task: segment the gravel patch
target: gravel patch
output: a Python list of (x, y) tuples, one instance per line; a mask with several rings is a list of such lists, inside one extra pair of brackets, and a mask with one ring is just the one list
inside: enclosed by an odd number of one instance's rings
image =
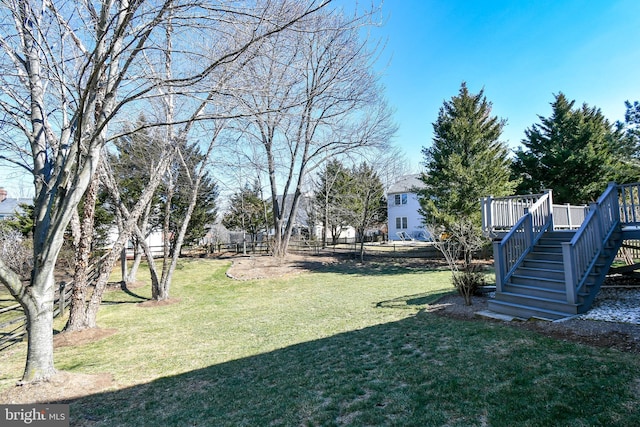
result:
[(602, 287), (593, 304), (591, 309), (586, 313), (575, 317), (578, 319), (626, 323), (640, 325), (640, 288), (636, 287), (629, 288), (613, 287)]

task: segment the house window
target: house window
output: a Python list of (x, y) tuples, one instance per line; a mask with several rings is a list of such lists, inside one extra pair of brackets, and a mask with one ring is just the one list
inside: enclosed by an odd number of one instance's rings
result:
[(408, 228), (408, 224), (407, 217), (396, 217), (396, 229), (406, 229)]
[(407, 194), (405, 193), (403, 194), (396, 194), (394, 197), (394, 201), (395, 205), (406, 205), (407, 203)]

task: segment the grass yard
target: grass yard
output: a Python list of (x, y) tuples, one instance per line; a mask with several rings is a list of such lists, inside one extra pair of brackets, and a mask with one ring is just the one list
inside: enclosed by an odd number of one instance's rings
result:
[[(284, 278), (239, 282), (225, 278), (227, 263), (215, 260), (186, 260), (177, 271), (171, 293), (179, 303), (146, 309), (136, 304), (150, 295), (149, 287), (107, 293), (99, 318), (100, 327), (118, 329), (117, 333), (96, 343), (56, 349), (56, 367), (76, 373), (113, 373), (117, 388), (71, 402), (71, 424), (98, 426), (196, 426), (336, 425), (459, 426), (531, 426), (640, 425), (640, 363), (636, 355), (559, 341), (497, 323), (456, 321), (421, 310), (451, 288), (448, 273), (377, 264), (357, 268), (350, 264), (328, 265), (323, 271)], [(22, 373), (25, 348), (22, 344), (0, 355), (0, 389), (12, 386)]]

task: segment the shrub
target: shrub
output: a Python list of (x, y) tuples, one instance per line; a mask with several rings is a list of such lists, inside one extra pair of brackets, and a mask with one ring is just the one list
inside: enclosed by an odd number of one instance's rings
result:
[(485, 241), (482, 236), (480, 230), (477, 229), (469, 219), (461, 218), (451, 225), (449, 229), (439, 231), (437, 227), (426, 227), (432, 236), (436, 236), (434, 245), (443, 255), (452, 273), (452, 283), (460, 295), (464, 297), (466, 306), (472, 304), (471, 296), (475, 294), (479, 287), (485, 284), (484, 274), (479, 271), (479, 266), (473, 263), (473, 254), (480, 250), (483, 246)]
[(29, 279), (33, 264), (33, 259), (32, 240), (23, 236), (21, 232), (16, 229), (8, 227), (0, 227), (0, 259), (12, 270), (21, 276), (22, 279)]

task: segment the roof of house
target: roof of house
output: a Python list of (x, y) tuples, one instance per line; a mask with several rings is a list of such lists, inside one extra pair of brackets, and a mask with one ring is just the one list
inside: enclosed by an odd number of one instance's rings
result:
[(394, 184), (392, 184), (388, 190), (388, 194), (401, 193), (416, 193), (418, 189), (421, 189), (425, 187), (424, 183), (420, 179), (421, 174), (402, 175)]
[(0, 203), (0, 216), (6, 216), (13, 215), (17, 212), (22, 212), (22, 208), (20, 208), (19, 204), (33, 204), (33, 199), (29, 198), (7, 198)]

